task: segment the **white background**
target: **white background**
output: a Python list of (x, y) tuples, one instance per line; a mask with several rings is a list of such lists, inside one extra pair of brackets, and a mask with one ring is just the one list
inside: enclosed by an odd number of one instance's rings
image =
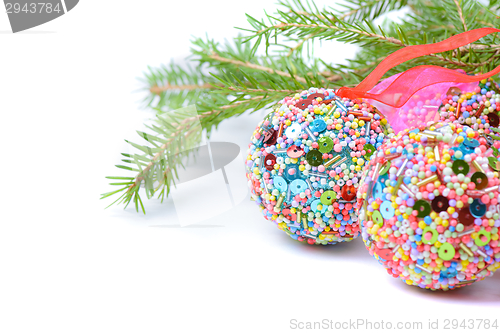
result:
[[(0, 13), (0, 146), (1, 150), (0, 299), (0, 332), (290, 332), (290, 321), (346, 320), (423, 321), (425, 328), (429, 319), (500, 319), (500, 273), (473, 286), (450, 292), (431, 292), (408, 286), (390, 276), (366, 251), (360, 239), (350, 244), (325, 247), (303, 245), (292, 240), (263, 218), (255, 205), (248, 200), (231, 210), (198, 226), (179, 228), (171, 199), (162, 204), (154, 200), (146, 202), (147, 216), (117, 207), (103, 210), (110, 201), (99, 201), (99, 194), (111, 190), (104, 176), (115, 175), (121, 152), (129, 150), (123, 139), (139, 140), (135, 132), (151, 114), (141, 108), (140, 78), (147, 65), (156, 66), (174, 59), (180, 60), (189, 54), (190, 36), (210, 36), (218, 40), (235, 36), (234, 26), (247, 27), (245, 12), (261, 18), (265, 9), (272, 14), (275, 8), (271, 1), (258, 0), (168, 1), (94, 1), (86, 0), (59, 19), (22, 33), (11, 34), (6, 13)], [(213, 139), (235, 142), (244, 149), (261, 113), (224, 122)], [(318, 54), (332, 62), (351, 56), (355, 49), (326, 41)], [(196, 208), (197, 200), (195, 196), (191, 204)]]

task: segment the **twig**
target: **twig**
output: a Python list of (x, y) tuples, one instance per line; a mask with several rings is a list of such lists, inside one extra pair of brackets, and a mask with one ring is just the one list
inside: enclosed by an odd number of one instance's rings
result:
[[(409, 46), (400, 40), (396, 38), (392, 37), (388, 37), (381, 35), (367, 32), (355, 29), (347, 28), (343, 29), (335, 26), (331, 26), (315, 24), (282, 23), (274, 25), (258, 31), (256, 31), (256, 34), (261, 34), (273, 29), (278, 29), (283, 30), (289, 27), (304, 28), (318, 28), (329, 29), (337, 31), (345, 31), (370, 37), (377, 38), (384, 41), (403, 47)], [(467, 63), (460, 61), (449, 59), (437, 54), (431, 54), (428, 56), (434, 57), (454, 65), (459, 66), (480, 67), (490, 62), (491, 61), (487, 61), (480, 63)], [(475, 48), (473, 44), (473, 48)]]
[[(366, 7), (368, 7), (368, 3), (364, 5), (366, 6), (361, 6), (341, 15), (338, 19), (338, 20), (342, 20), (356, 13)], [(312, 14), (304, 11), (295, 11), (295, 13), (305, 16), (312, 16)], [(321, 19), (325, 19), (326, 17), (322, 15), (318, 15), (317, 17)], [(290, 10), (289, 13), (293, 13), (294, 11)], [(332, 17), (333, 20), (336, 17)]]
[(287, 57), (289, 57), (308, 40), (314, 37), (318, 33), (314, 33), (307, 36), (300, 41), (298, 42), (296, 46), (290, 49), (287, 55)]
[[(335, 74), (331, 76), (326, 78), (327, 81), (333, 82), (338, 81), (344, 78), (342, 76), (338, 74)], [(353, 71), (354, 73), (358, 74), (362, 74), (369, 71), (372, 68), (370, 67), (366, 67), (361, 69)], [(348, 74), (349, 76), (349, 73), (345, 73)]]
[(484, 25), (485, 25), (495, 28), (495, 24), (494, 26), (491, 22), (487, 22), (480, 20), (478, 22)]
[(188, 90), (205, 89), (209, 89), (214, 87), (210, 84), (206, 83), (202, 85), (195, 85), (197, 84), (189, 85), (172, 85), (168, 84), (164, 86), (158, 86), (156, 85), (150, 88), (150, 92), (154, 94), (159, 94), (164, 91), (171, 90)]
[[(473, 49), (476, 50), (493, 49), (500, 49), (500, 44), (496, 45), (479, 45), (472, 44), (468, 45)], [(464, 46), (463, 46), (459, 48), (461, 52), (462, 51), (468, 51), (469, 48)]]
[(456, 4), (458, 13), (461, 21), (463, 25), (464, 31), (466, 31), (468, 30), (467, 27), (463, 14), (462, 9), (458, 1), (459, 0), (454, 0), (455, 4)]
[(335, 26), (331, 26), (315, 24), (310, 24), (288, 23), (281, 23), (276, 25), (268, 27), (264, 29), (257, 31), (256, 34), (261, 34), (266, 32), (272, 29), (279, 29), (283, 30), (288, 27), (305, 28), (318, 28), (329, 29), (339, 31), (347, 31), (353, 33), (364, 35), (368, 37), (375, 37), (392, 43), (401, 46), (407, 46), (403, 42), (397, 39), (392, 37), (388, 37), (359, 30), (355, 29), (348, 28), (342, 29)]
[(304, 90), (281, 90), (267, 89), (269, 90), (261, 89), (257, 89), (249, 88), (243, 89), (231, 86), (226, 88), (230, 89), (228, 90), (239, 92), (258, 93), (266, 93), (270, 92), (279, 93), (285, 93), (290, 94), (300, 92)]
[[(229, 63), (233, 64), (237, 66), (245, 67), (266, 72), (271, 74), (275, 74), (291, 78), (293, 77), (289, 73), (277, 70), (267, 67), (251, 63), (247, 61), (247, 62), (221, 57), (221, 56), (214, 52), (209, 56), (210, 58), (222, 62)], [(299, 76), (294, 76), (295, 79), (303, 83), (307, 83), (306, 79)]]

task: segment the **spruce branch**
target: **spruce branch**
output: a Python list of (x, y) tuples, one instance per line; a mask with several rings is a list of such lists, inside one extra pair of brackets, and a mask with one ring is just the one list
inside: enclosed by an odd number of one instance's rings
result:
[(458, 14), (463, 25), (464, 31), (468, 31), (467, 26), (463, 15), (462, 8), (460, 5), (458, 0), (452, 0), (455, 2), (457, 9)]
[(292, 32), (297, 31), (306, 31), (310, 30), (312, 31), (317, 30), (310, 38), (315, 37), (320, 37), (323, 35), (332, 37), (331, 32), (341, 33), (342, 40), (348, 38), (352, 42), (358, 42), (362, 40), (355, 40), (354, 37), (365, 37), (378, 39), (379, 41), (394, 44), (398, 46), (405, 46), (407, 45), (397, 38), (386, 36), (365, 30), (358, 29), (353, 27), (346, 26), (347, 24), (340, 26), (311, 23), (307, 24), (295, 23), (285, 23), (281, 23), (269, 26), (255, 32), (255, 35), (248, 39), (247, 41), (254, 37), (264, 34), (277, 33), (278, 30), (283, 31), (288, 30)]
[(159, 86), (155, 85), (153, 86), (149, 89), (152, 94), (154, 94), (158, 95), (162, 92), (170, 90), (189, 90), (206, 89), (210, 89), (214, 86), (208, 83), (203, 83), (205, 84), (198, 85), (194, 84), (176, 85), (172, 85), (168, 84), (165, 86)]
[(310, 39), (316, 36), (315, 32), (301, 39), (297, 44), (297, 45), (291, 48), (290, 49), (287, 55), (287, 57), (290, 57), (293, 53), (302, 48), (302, 45)]
[[(403, 0), (382, 1), (378, 0), (368, 1), (362, 1), (352, 0), (344, 4), (339, 4), (345, 11), (336, 11), (340, 22), (345, 20), (350, 22), (361, 21), (366, 19), (373, 20), (391, 11), (400, 9), (406, 5), (407, 1)], [(313, 33), (299, 40), (297, 44), (289, 50), (287, 56), (290, 56), (292, 53), (302, 49), (303, 44), (317, 35), (317, 33)], [(280, 2), (284, 6), (288, 6), (290, 14), (296, 13), (300, 15), (310, 16), (311, 14), (305, 11), (294, 11), (293, 6), (285, 2)], [(319, 13), (318, 16), (322, 19), (327, 18)], [(336, 19), (332, 15), (331, 20)], [(332, 7), (330, 10), (334, 10)]]
[[(222, 57), (214, 52), (209, 56), (209, 58), (222, 63), (229, 63), (238, 67), (243, 67), (252, 69), (282, 76), (292, 78), (292, 75), (286, 72), (279, 70), (274, 69), (249, 62), (243, 62), (238, 60), (230, 59)], [(295, 79), (300, 82), (307, 83), (306, 79), (299, 76), (294, 76)]]
[[(346, 23), (341, 26), (329, 25), (325, 25), (313, 23), (308, 24), (290, 23), (281, 23), (272, 25), (257, 31), (255, 31), (253, 36), (249, 37), (246, 41), (263, 34), (271, 36), (271, 32), (276, 34), (278, 30), (283, 31), (288, 30), (292, 33), (297, 30), (304, 31), (315, 31), (310, 34), (307, 39), (319, 38), (323, 35), (330, 38), (335, 35), (328, 32), (340, 32), (339, 41), (362, 42), (360, 41), (366, 40), (365, 46), (369, 44), (373, 43), (373, 39), (378, 39), (378, 42), (388, 43), (400, 47), (412, 45), (397, 38), (385, 35), (384, 33), (380, 34), (373, 31), (371, 32), (366, 29), (360, 29), (345, 27)], [(426, 57), (434, 57), (446, 63), (461, 67), (481, 67), (488, 63), (487, 61), (476, 63), (468, 63), (458, 60), (450, 59), (438, 54), (431, 54)], [(357, 37), (356, 41), (352, 40)], [(400, 29), (399, 33), (403, 33)], [(364, 39), (365, 37), (370, 39)]]
[(193, 68), (188, 64), (183, 67), (173, 63), (161, 66), (157, 68), (148, 67), (148, 71), (145, 74), (145, 78), (142, 80), (145, 87), (150, 92), (149, 96), (145, 99), (146, 105), (159, 109), (177, 109), (183, 106), (194, 103), (207, 89), (212, 89), (211, 83), (213, 83), (212, 77), (206, 74), (199, 68)]

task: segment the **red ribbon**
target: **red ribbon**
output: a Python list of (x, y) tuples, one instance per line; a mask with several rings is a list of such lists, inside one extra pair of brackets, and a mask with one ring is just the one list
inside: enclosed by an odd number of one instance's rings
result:
[(343, 87), (338, 90), (336, 94), (341, 97), (346, 97), (350, 99), (363, 98), (373, 99), (387, 105), (397, 108), (402, 106), (419, 90), (434, 84), (448, 82), (463, 83), (476, 82), (490, 77), (496, 74), (500, 73), (500, 66), (491, 71), (481, 75), (470, 76), (457, 71), (437, 66), (428, 65), (418, 66), (404, 72), (400, 75), (386, 88), (380, 92), (374, 93), (369, 92), (378, 82), (387, 71), (396, 66), (409, 60), (417, 58), (421, 56), (452, 50), (471, 43), (489, 34), (496, 32), (500, 32), (500, 29), (492, 28), (481, 28), (458, 34), (438, 43), (408, 46), (391, 54), (386, 58), (359, 84), (354, 88)]

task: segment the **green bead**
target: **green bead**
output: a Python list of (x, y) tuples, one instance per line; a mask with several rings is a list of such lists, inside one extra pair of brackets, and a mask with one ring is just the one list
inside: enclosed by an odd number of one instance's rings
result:
[[(490, 242), (491, 238), (491, 233), (485, 230), (480, 230), (482, 231), (479, 231), (477, 236), (475, 240), (475, 244), (478, 246), (484, 246), (488, 244)], [(488, 239), (485, 241), (483, 241), (481, 236), (484, 236)]]
[(306, 155), (306, 159), (308, 163), (312, 166), (318, 166), (322, 164), (322, 154), (317, 150), (310, 150)]
[[(391, 167), (391, 163), (390, 162), (386, 162), (382, 167), (379, 172), (379, 175), (382, 176), (386, 174), (390, 168)], [(390, 183), (390, 180), (389, 179), (386, 181)]]
[(374, 210), (374, 212), (372, 214), (372, 220), (381, 227), (383, 226), (384, 222), (384, 220), (381, 214), (378, 210)]
[(488, 184), (488, 180), (486, 175), (484, 173), (480, 172), (476, 172), (472, 175), (471, 180), (472, 182), (476, 184), (476, 188), (480, 190), (486, 188)]
[(375, 147), (371, 144), (365, 144), (363, 148), (366, 152), (365, 157), (368, 161), (369, 159), (374, 152), (376, 151)]
[(326, 191), (321, 195), (320, 199), (321, 203), (325, 205), (331, 205), (332, 203), (336, 198), (336, 192), (334, 191)]
[(452, 169), (453, 171), (456, 175), (461, 174), (462, 174), (466, 175), (469, 171), (470, 168), (466, 161), (460, 160), (456, 160), (453, 162)]
[(417, 217), (423, 218), (431, 213), (431, 207), (430, 205), (427, 201), (423, 200), (417, 200), (414, 205), (413, 208), (415, 211), (416, 209), (418, 213)]
[(500, 167), (499, 163), (496, 158), (492, 157), (488, 157), (488, 163), (491, 168), (495, 171), (500, 171)]
[(443, 243), (439, 249), (438, 254), (441, 259), (445, 261), (449, 261), (453, 259), (455, 255), (455, 250), (453, 246), (449, 243)]
[[(434, 244), (437, 240), (438, 236), (438, 232), (430, 227), (427, 227), (423, 230), (422, 235), (422, 242), (425, 244)], [(425, 235), (427, 232), (431, 232), (432, 234), (432, 238), (429, 240), (428, 241), (425, 237)], [(434, 252), (435, 254), (435, 250), (433, 251), (432, 251), (434, 247), (432, 249), (431, 247), (431, 252)]]
[(318, 143), (319, 147), (318, 148), (321, 153), (327, 153), (331, 151), (333, 147), (334, 144), (332, 139), (329, 137), (325, 137), (325, 136), (318, 139)]

